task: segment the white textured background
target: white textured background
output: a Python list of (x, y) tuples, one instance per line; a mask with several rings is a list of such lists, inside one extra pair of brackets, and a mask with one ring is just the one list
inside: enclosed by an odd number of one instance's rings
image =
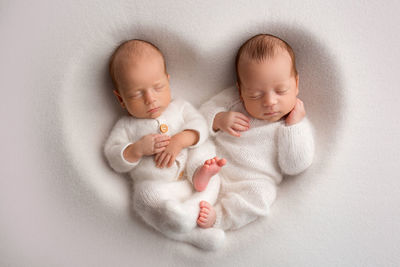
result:
[[(400, 2), (396, 1), (260, 1), (147, 1), (14, 1), (0, 0), (0, 78), (1, 97), (0, 216), (0, 266), (323, 266), (400, 266), (400, 162), (399, 158), (400, 138), (399, 102), (400, 50)], [(226, 246), (219, 251), (206, 253), (187, 245), (168, 240), (146, 226), (129, 211), (129, 185), (124, 177), (114, 174), (108, 167), (102, 155), (102, 144), (113, 124), (121, 112), (110, 91), (111, 84), (106, 71), (108, 56), (122, 39), (140, 38), (152, 41), (164, 51), (172, 81), (172, 90), (198, 106), (216, 92), (234, 83), (233, 58), (238, 46), (249, 37), (260, 32), (269, 32), (281, 36), (292, 45), (297, 55), (302, 97), (306, 104), (308, 115), (315, 126), (317, 153), (314, 165), (301, 176), (287, 178), (282, 185), (271, 216), (239, 231), (228, 233)]]

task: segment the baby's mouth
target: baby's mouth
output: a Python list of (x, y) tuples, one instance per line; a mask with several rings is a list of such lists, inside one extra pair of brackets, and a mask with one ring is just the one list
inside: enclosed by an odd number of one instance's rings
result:
[(280, 112), (276, 111), (272, 111), (274, 112), (269, 112), (263, 114), (266, 116), (271, 116), (276, 115)]
[(157, 112), (160, 108), (161, 107), (155, 107), (157, 108), (153, 108), (147, 111), (147, 113), (153, 113)]

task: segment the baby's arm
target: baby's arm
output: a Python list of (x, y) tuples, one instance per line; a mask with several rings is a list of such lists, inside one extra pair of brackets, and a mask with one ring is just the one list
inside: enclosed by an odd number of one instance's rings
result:
[(155, 156), (156, 166), (161, 168), (166, 166), (171, 167), (174, 162), (176, 157), (182, 149), (189, 147), (193, 148), (198, 146), (204, 142), (208, 137), (208, 132), (206, 123), (203, 116), (189, 103), (185, 101), (181, 100), (175, 100), (180, 106), (180, 114), (182, 114), (183, 122), (183, 130), (171, 137), (170, 143), (163, 152), (159, 153)]
[(106, 157), (111, 167), (117, 172), (128, 172), (134, 168), (139, 162), (141, 157), (147, 155), (151, 155), (158, 152), (163, 151), (168, 144), (170, 138), (166, 136), (154, 134), (145, 136), (134, 143), (128, 134), (127, 127), (130, 118), (122, 117), (116, 124), (112, 130), (110, 135), (105, 144), (104, 151)]
[(279, 150), (278, 161), (283, 173), (290, 175), (295, 175), (305, 170), (311, 165), (314, 154), (314, 142), (311, 125), (306, 117), (305, 119), (305, 111), (303, 102), (298, 99), (294, 109), (290, 112), (285, 121), (287, 125), (279, 127), (278, 134), (278, 144)]
[(245, 131), (249, 129), (249, 118), (242, 113), (238, 112), (229, 111), (229, 108), (240, 101), (240, 98), (237, 87), (232, 87), (222, 91), (217, 95), (212, 98), (204, 104), (202, 106), (200, 110), (205, 116), (211, 133), (211, 135), (215, 135), (217, 131), (222, 130), (220, 131), (226, 132), (233, 136), (240, 137), (240, 132)]

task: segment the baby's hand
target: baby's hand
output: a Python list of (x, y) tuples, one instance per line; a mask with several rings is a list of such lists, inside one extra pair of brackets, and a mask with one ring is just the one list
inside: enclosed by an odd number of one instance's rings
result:
[(299, 122), (305, 117), (306, 113), (303, 101), (297, 98), (297, 101), (294, 107), (287, 117), (285, 121), (287, 126), (289, 126), (295, 124)]
[(161, 152), (164, 151), (169, 144), (171, 139), (170, 137), (166, 135), (156, 134), (150, 134), (141, 138), (138, 143), (143, 155), (148, 156), (156, 154)]
[(249, 129), (250, 125), (250, 119), (242, 113), (229, 111), (230, 112), (221, 112), (216, 115), (213, 122), (213, 130), (216, 131), (220, 130), (224, 132), (226, 132), (233, 136), (238, 137), (240, 137), (240, 132), (246, 131)]
[(169, 145), (165, 148), (165, 150), (155, 155), (154, 159), (158, 168), (164, 168), (166, 165), (168, 168), (172, 166), (174, 162), (176, 157), (180, 152), (182, 149), (181, 141), (180, 143), (179, 140), (172, 138), (170, 141)]

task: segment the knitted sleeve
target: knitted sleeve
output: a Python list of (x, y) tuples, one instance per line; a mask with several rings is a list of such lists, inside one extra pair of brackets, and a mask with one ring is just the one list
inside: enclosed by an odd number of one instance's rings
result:
[(126, 123), (128, 122), (127, 117), (122, 117), (116, 124), (112, 130), (110, 135), (105, 144), (104, 148), (104, 152), (107, 159), (111, 167), (117, 172), (123, 173), (128, 172), (134, 168), (141, 161), (139, 160), (133, 163), (127, 161), (123, 156), (123, 152), (128, 145), (132, 144), (129, 138), (126, 127)]
[(311, 125), (308, 119), (304, 118), (302, 121), (296, 124), (289, 126), (282, 125), (278, 130), (278, 161), (280, 166), (283, 173), (290, 175), (295, 175), (300, 173), (306, 169), (311, 165), (313, 159), (314, 153), (314, 142)]
[(230, 87), (225, 89), (215, 96), (213, 97), (201, 106), (200, 111), (204, 116), (206, 120), (208, 127), (211, 136), (215, 136), (216, 134), (212, 127), (215, 116), (219, 113), (228, 111), (232, 106), (240, 100), (238, 89), (235, 87)]
[(181, 100), (179, 100), (179, 101), (181, 105), (181, 112), (184, 122), (183, 126), (183, 130), (192, 130), (197, 132), (199, 136), (199, 139), (197, 143), (189, 147), (189, 148), (193, 148), (198, 146), (202, 144), (208, 137), (208, 132), (207, 125), (204, 118), (199, 111), (192, 106), (189, 102)]

